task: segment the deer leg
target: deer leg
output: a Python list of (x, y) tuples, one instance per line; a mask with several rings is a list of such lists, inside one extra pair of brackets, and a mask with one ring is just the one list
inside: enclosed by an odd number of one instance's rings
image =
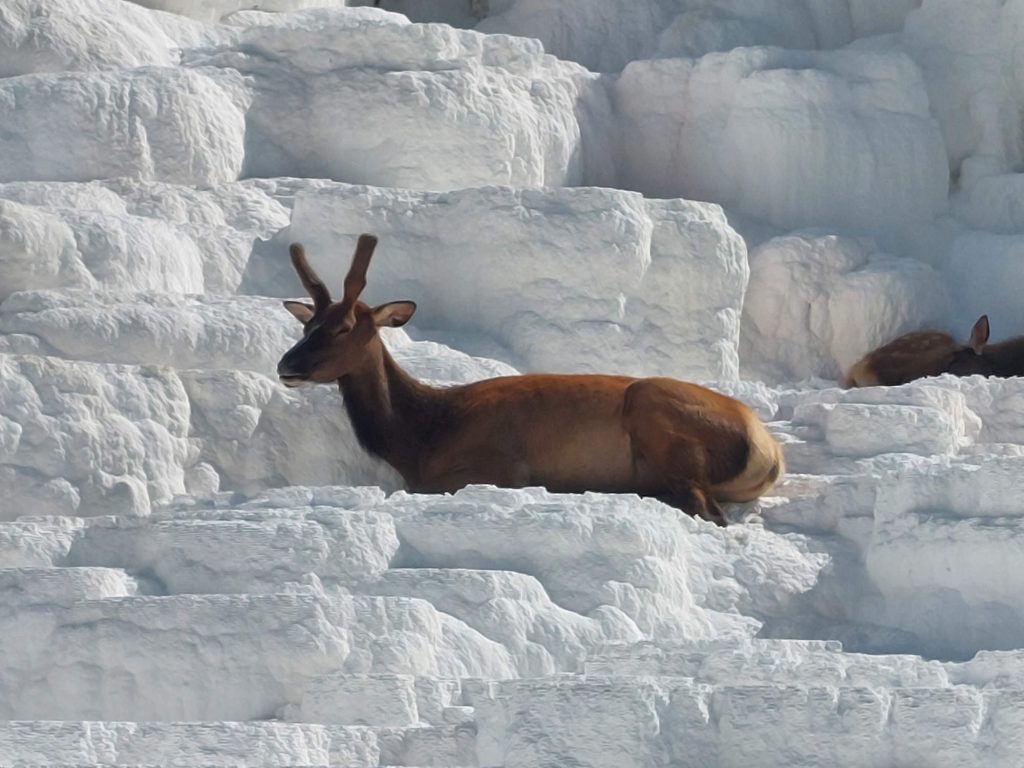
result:
[(689, 483), (684, 481), (676, 484), (675, 488), (669, 493), (657, 498), (684, 511), (693, 516), (701, 518), (722, 527), (727, 525), (723, 511), (710, 492), (694, 483)]
[(726, 525), (724, 513), (712, 495), (706, 481), (706, 450), (697, 441), (684, 437), (677, 437), (670, 442), (663, 451), (655, 451), (656, 457), (651, 463), (663, 486), (668, 488), (668, 493), (663, 496), (665, 501), (695, 516), (722, 526)]
[(645, 495), (652, 495), (690, 514), (722, 526), (726, 525), (724, 514), (711, 492), (707, 479), (707, 458), (705, 448), (697, 441), (687, 436), (672, 436), (666, 441), (646, 440), (642, 434), (631, 434), (638, 484)]
[(710, 491), (708, 448), (685, 428), (692, 418), (687, 405), (662, 396), (657, 386), (640, 381), (627, 390), (623, 413), (625, 426), (630, 437), (638, 490), (645, 495), (655, 496), (693, 515), (720, 525), (725, 526), (725, 516)]

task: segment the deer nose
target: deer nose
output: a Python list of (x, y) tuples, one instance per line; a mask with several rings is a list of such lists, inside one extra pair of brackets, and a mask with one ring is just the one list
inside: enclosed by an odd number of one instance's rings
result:
[(295, 379), (302, 378), (302, 375), (296, 368), (293, 355), (286, 353), (280, 360), (277, 366), (277, 374), (282, 379)]

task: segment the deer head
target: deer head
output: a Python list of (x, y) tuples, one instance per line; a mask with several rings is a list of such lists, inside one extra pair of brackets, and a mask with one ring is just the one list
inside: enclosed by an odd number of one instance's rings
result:
[(997, 373), (997, 365), (986, 353), (990, 331), (989, 321), (987, 315), (982, 315), (973, 326), (969, 342), (955, 352), (946, 371), (958, 376), (967, 376), (975, 374), (989, 376)]
[(303, 338), (282, 356), (277, 369), (280, 380), (287, 386), (295, 387), (305, 383), (331, 383), (347, 376), (373, 361), (374, 352), (379, 350), (377, 329), (382, 326), (397, 327), (404, 325), (414, 314), (417, 305), (410, 301), (391, 302), (372, 308), (358, 300), (366, 284), (366, 274), (377, 240), (374, 235), (362, 234), (358, 240), (350, 269), (344, 281), (343, 298), (333, 302), (326, 286), (310, 266), (301, 245), (294, 242), (290, 247), (291, 261), (312, 302), (285, 301), (284, 306), (303, 326)]

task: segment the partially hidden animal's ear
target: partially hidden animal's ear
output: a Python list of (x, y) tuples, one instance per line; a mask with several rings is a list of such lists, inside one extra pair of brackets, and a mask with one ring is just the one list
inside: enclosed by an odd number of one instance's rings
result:
[(411, 301), (394, 301), (375, 307), (372, 311), (372, 316), (377, 327), (399, 327), (405, 325), (412, 317), (416, 309), (416, 304)]
[(982, 315), (976, 322), (972, 329), (969, 345), (976, 354), (980, 355), (988, 341), (990, 332), (990, 327), (987, 315)]
[(284, 306), (296, 319), (305, 324), (314, 316), (314, 307), (304, 302), (289, 300), (283, 302)]

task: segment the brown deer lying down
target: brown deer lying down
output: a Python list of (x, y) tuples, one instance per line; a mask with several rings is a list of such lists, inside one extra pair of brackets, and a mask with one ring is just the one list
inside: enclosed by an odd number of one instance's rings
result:
[(842, 385), (848, 388), (878, 385), (889, 386), (903, 384), (919, 378), (949, 373), (960, 376), (976, 374), (1005, 377), (1024, 375), (1024, 336), (995, 344), (988, 344), (990, 329), (987, 315), (982, 315), (973, 326), (968, 345), (960, 344), (949, 334), (931, 331), (908, 333), (867, 354), (849, 370)]
[(529, 375), (501, 377), (448, 388), (430, 388), (400, 369), (380, 339), (377, 328), (404, 326), (417, 308), (412, 301), (395, 301), (372, 308), (358, 300), (377, 238), (364, 234), (359, 239), (341, 300), (333, 303), (326, 287), (310, 267), (299, 244), (290, 246), (291, 261), (314, 304), (286, 300), (285, 306), (304, 326), (303, 338), (282, 356), (278, 366), (279, 379), (290, 388), (305, 383), (338, 383), (357, 438), (363, 447), (395, 467), (412, 492), (452, 492), (468, 484), (491, 484), (503, 487), (543, 486), (554, 492), (617, 491), (657, 497), (722, 526), (726, 522), (717, 501), (750, 501), (769, 490), (784, 471), (782, 450), (753, 412), (742, 403), (699, 386), (667, 378), (636, 378), (606, 375)]

